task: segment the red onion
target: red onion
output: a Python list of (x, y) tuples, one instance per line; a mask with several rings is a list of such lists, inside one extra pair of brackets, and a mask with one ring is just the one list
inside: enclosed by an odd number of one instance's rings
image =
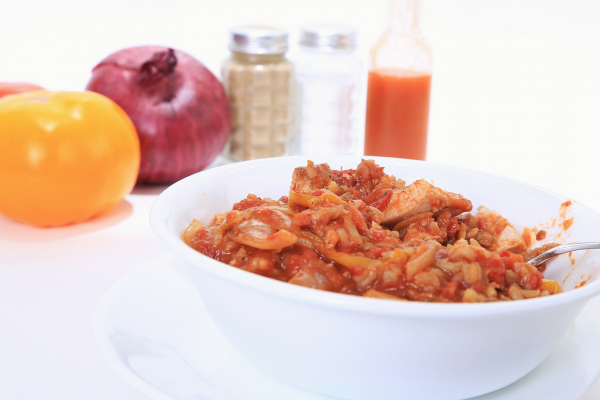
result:
[(216, 158), (222, 150), (229, 136), (231, 119), (228, 99), (220, 82), (202, 63), (186, 53), (168, 48), (153, 46), (141, 46), (121, 50), (108, 56), (95, 67), (86, 89), (105, 95), (121, 106), (135, 124), (141, 144), (141, 163), (138, 182), (153, 183), (171, 183), (202, 170)]

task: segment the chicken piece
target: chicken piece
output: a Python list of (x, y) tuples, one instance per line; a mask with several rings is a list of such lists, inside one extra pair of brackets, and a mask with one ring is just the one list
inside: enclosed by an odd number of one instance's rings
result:
[(317, 259), (308, 261), (306, 265), (301, 268), (288, 282), (296, 285), (327, 291), (338, 291), (348, 279), (348, 278), (342, 275), (333, 264), (324, 262), (323, 260)]
[(299, 193), (310, 194), (319, 189), (324, 189), (326, 188), (337, 194), (338, 189), (334, 179), (334, 176), (328, 164), (324, 164), (314, 165), (314, 162), (308, 161), (307, 166), (295, 168), (292, 177), (292, 182), (289, 190)]
[(504, 218), (500, 215), (489, 210), (482, 206), (478, 208), (477, 218), (482, 218), (485, 222), (485, 231), (491, 234), (494, 239), (492, 244), (489, 249), (491, 251), (497, 253), (506, 250), (516, 254), (522, 253), (527, 250), (527, 247), (521, 236), (517, 233), (516, 229)]
[(527, 248), (522, 238), (516, 231), (513, 226), (507, 225), (502, 231), (499, 236), (496, 236), (494, 241), (490, 249), (493, 252), (500, 252), (506, 250), (518, 254), (524, 252)]
[(388, 205), (383, 212), (384, 216), (382, 223), (391, 227), (404, 219), (419, 213), (430, 212), (436, 212), (446, 208), (453, 210), (456, 214), (472, 210), (472, 204), (469, 200), (458, 194), (444, 191), (430, 184), (424, 180), (417, 180), (403, 190), (395, 190)]

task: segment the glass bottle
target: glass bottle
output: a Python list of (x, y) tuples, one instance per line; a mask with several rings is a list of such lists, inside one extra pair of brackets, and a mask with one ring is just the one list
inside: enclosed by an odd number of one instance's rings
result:
[(358, 93), (362, 67), (360, 59), (355, 55), (356, 43), (356, 32), (353, 28), (329, 24), (315, 24), (302, 27), (300, 31), (300, 53), (295, 60), (297, 74), (299, 115), (298, 122), (298, 140), (296, 153), (306, 155), (329, 155), (346, 154), (351, 155), (356, 153), (358, 131), (357, 110)]
[(229, 99), (232, 112), (232, 132), (223, 154), (228, 161), (239, 161), (286, 155), (290, 154), (293, 140), (293, 64), (284, 57), (288, 47), (288, 33), (282, 29), (260, 26), (244, 26), (231, 29), (229, 47), (232, 55), (222, 63), (222, 77), (224, 86)]
[(389, 22), (387, 28), (371, 50), (371, 63), (368, 81), (366, 122), (365, 127), (365, 155), (397, 157), (424, 160), (426, 156), (431, 78), (432, 56), (430, 48), (421, 33), (419, 27), (419, 0), (389, 0)]

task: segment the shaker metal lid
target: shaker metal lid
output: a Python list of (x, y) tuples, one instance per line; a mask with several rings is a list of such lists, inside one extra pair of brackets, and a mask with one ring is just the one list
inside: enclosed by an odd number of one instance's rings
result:
[(251, 54), (278, 54), (285, 53), (288, 49), (288, 32), (284, 30), (267, 26), (240, 26), (230, 29), (230, 38), (229, 49), (232, 51)]
[(304, 26), (300, 30), (300, 38), (299, 43), (301, 46), (320, 51), (350, 51), (356, 49), (357, 34), (355, 29), (347, 26), (334, 24), (313, 24)]

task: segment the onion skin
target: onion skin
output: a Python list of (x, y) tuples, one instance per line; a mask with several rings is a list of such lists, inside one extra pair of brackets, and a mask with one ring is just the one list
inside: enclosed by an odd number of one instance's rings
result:
[(42, 87), (34, 84), (22, 82), (0, 82), (0, 98), (7, 96), (7, 95), (18, 94), (31, 91), (46, 90)]
[(171, 183), (204, 169), (221, 153), (228, 139), (231, 127), (231, 113), (228, 99), (221, 83), (202, 63), (186, 53), (168, 48), (156, 46), (141, 46), (121, 50), (108, 56), (92, 70), (92, 76), (86, 88), (110, 98), (123, 108), (135, 125), (141, 143), (141, 164), (137, 183)]

